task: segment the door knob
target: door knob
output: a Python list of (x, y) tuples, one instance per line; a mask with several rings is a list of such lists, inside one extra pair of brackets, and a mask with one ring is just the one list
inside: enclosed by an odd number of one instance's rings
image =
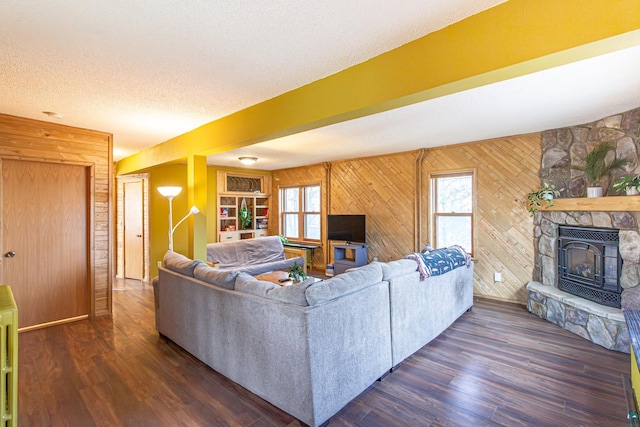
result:
[(135, 236), (140, 238), (143, 236), (140, 234), (138, 234)]
[(15, 257), (16, 253), (13, 251), (12, 251), (5, 253), (4, 257), (11, 258)]

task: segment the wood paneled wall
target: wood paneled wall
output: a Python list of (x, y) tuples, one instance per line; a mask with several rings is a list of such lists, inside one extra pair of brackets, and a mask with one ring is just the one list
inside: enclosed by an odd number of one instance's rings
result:
[[(535, 253), (533, 247), (533, 222), (525, 206), (526, 194), (540, 186), (539, 173), (541, 150), (541, 133), (495, 139), (454, 146), (437, 148), (427, 150), (423, 163), (424, 178), (423, 205), (428, 207), (429, 197), (428, 173), (472, 168), (476, 169), (477, 188), (475, 258), (475, 277), (474, 290), (476, 294), (525, 304), (527, 300), (526, 283), (532, 279)], [(502, 282), (494, 282), (494, 272), (502, 273)], [(428, 220), (423, 221), (424, 233), (428, 233)]]
[[(274, 171), (272, 175), (272, 190), (270, 198), (270, 211), (268, 229), (268, 235), (279, 235), (279, 228), (277, 211), (279, 213), (279, 188), (296, 185), (321, 184), (321, 196), (324, 204), (323, 209), (327, 209), (326, 203), (328, 198), (327, 189), (327, 170), (324, 165), (320, 164), (308, 166)], [(326, 246), (324, 243), (319, 250), (315, 250), (313, 256), (313, 265), (322, 267), (325, 263), (325, 256)], [(326, 218), (322, 218), (322, 234), (325, 235), (326, 225)]]
[(367, 219), (367, 242), (369, 246), (369, 261), (375, 256), (381, 261), (388, 261), (400, 258), (408, 253), (415, 251), (414, 244), (414, 223), (416, 211), (415, 188), (415, 178), (416, 174), (415, 163), (417, 152), (395, 154), (335, 162), (331, 167), (331, 202), (330, 213), (365, 214)]
[(90, 189), (89, 197), (92, 203), (92, 212), (93, 223), (89, 258), (92, 260), (89, 270), (91, 285), (90, 315), (95, 316), (111, 313), (111, 291), (112, 269), (111, 255), (112, 227), (111, 218), (112, 136), (111, 134), (0, 114), (0, 158), (40, 161), (92, 166), (94, 173), (94, 188)]
[[(338, 161), (327, 164), (273, 171), (274, 203), (272, 212), (278, 212), (277, 197), (279, 186), (302, 184), (312, 182), (322, 182), (326, 213), (362, 213), (367, 215), (367, 232), (370, 262), (376, 255), (381, 262), (397, 259), (429, 243), (429, 173), (472, 169), (476, 170), (477, 198), (476, 213), (475, 294), (526, 304), (526, 283), (531, 280), (534, 261), (533, 238), (533, 222), (525, 206), (526, 194), (541, 185), (538, 176), (541, 151), (541, 135), (537, 133), (445, 147), (366, 158)], [(322, 251), (316, 251), (313, 264), (322, 265), (332, 258), (325, 243)], [(270, 221), (270, 234), (278, 234), (277, 222)], [(494, 272), (502, 273), (503, 282), (494, 282)], [(323, 236), (325, 226), (323, 218)]]

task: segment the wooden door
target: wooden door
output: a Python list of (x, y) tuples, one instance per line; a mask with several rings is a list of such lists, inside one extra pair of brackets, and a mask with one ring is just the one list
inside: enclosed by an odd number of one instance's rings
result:
[(141, 280), (143, 279), (143, 202), (142, 198), (143, 192), (143, 188), (142, 181), (124, 182), (123, 210), (124, 212), (124, 277)]
[(11, 286), (19, 311), (19, 327), (23, 328), (52, 323), (85, 316), (89, 314), (88, 291), (88, 246), (87, 211), (88, 201), (87, 182), (88, 170), (84, 166), (12, 160), (2, 160), (1, 205), (2, 237), (2, 256), (0, 260), (2, 267), (2, 283)]

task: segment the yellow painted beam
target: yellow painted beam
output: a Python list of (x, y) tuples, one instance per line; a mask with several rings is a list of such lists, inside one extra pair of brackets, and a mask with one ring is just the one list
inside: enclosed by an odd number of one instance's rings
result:
[(187, 162), (188, 202), (189, 207), (195, 206), (199, 209), (200, 213), (189, 218), (188, 256), (193, 259), (197, 259), (206, 261), (207, 227), (206, 219), (208, 202), (207, 197), (208, 192), (207, 185), (207, 172), (206, 157), (190, 155)]
[(640, 44), (640, 0), (511, 0), (350, 68), (217, 120), (124, 159), (118, 163), (117, 174), (133, 173), (158, 165), (186, 158), (190, 155), (209, 155), (376, 113), (591, 57)]

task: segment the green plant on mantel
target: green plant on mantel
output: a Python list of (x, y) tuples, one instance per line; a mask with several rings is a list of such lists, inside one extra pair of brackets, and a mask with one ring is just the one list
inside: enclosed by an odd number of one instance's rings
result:
[(558, 197), (560, 193), (558, 189), (553, 184), (543, 183), (542, 187), (535, 191), (528, 193), (527, 197), (528, 203), (528, 210), (532, 217), (538, 209), (542, 207), (542, 202), (545, 202), (547, 207), (554, 207), (553, 201), (554, 197)]
[(627, 175), (620, 177), (620, 179), (613, 184), (613, 188), (618, 192), (626, 192), (627, 195), (637, 195), (640, 190), (640, 174), (632, 177)]
[(613, 147), (607, 142), (602, 142), (598, 144), (581, 160), (582, 164), (573, 166), (572, 169), (583, 171), (586, 178), (592, 185), (592, 187), (597, 187), (601, 180), (608, 175), (611, 170), (615, 168), (619, 168), (628, 165), (632, 160), (627, 158), (620, 159), (616, 157), (611, 162), (607, 162), (606, 158), (609, 151), (613, 150)]

